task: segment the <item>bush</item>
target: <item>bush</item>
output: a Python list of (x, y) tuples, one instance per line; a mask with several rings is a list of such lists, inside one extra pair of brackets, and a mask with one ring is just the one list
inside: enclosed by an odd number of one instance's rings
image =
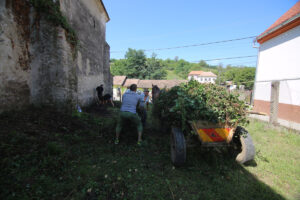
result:
[(244, 125), (248, 123), (246, 115), (247, 106), (244, 102), (239, 100), (237, 95), (231, 94), (223, 87), (213, 84), (202, 84), (193, 80), (185, 84), (174, 87), (168, 91), (161, 91), (159, 98), (155, 101), (153, 114), (168, 124), (180, 127), (185, 130), (188, 122), (198, 120), (208, 121), (225, 127), (235, 127), (238, 125)]

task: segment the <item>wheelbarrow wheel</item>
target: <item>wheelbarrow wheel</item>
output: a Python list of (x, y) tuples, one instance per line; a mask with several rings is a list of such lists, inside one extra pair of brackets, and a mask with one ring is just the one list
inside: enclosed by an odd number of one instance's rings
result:
[(174, 166), (181, 166), (185, 163), (186, 159), (186, 144), (185, 140), (184, 135), (180, 129), (176, 127), (172, 127), (171, 130), (171, 160)]
[(236, 157), (236, 161), (241, 164), (243, 164), (248, 161), (253, 160), (255, 155), (255, 148), (251, 137), (247, 130), (242, 127), (238, 126), (235, 132), (235, 135), (233, 139), (233, 144), (235, 149), (238, 149), (238, 154)]

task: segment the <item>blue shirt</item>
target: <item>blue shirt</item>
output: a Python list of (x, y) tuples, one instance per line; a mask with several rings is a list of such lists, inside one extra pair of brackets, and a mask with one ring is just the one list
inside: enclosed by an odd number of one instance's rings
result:
[(145, 94), (144, 93), (140, 95), (141, 97), (141, 101), (139, 106), (141, 107), (145, 107), (147, 102), (149, 102), (149, 94), (145, 100)]
[(133, 91), (127, 91), (129, 92), (125, 92), (122, 98), (122, 105), (120, 111), (125, 112), (129, 112), (136, 113), (136, 107), (138, 102), (142, 100), (140, 95)]

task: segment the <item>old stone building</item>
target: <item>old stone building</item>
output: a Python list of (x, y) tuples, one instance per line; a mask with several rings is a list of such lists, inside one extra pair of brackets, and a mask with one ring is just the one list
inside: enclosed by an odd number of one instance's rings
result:
[[(31, 104), (55, 104), (62, 105), (71, 103), (86, 106), (92, 103), (95, 99), (97, 85), (104, 84), (104, 92), (112, 94), (112, 78), (109, 67), (109, 46), (106, 41), (106, 23), (110, 20), (107, 12), (101, 0), (48, 0), (49, 5), (56, 5), (64, 18), (58, 19), (63, 23), (67, 20), (67, 25), (72, 28), (68, 30), (60, 25), (50, 20), (52, 16), (43, 12), (43, 5), (39, 7), (28, 0), (0, 0), (0, 6), (0, 111), (16, 108)], [(71, 42), (69, 38), (70, 30), (74, 31), (77, 39)], [(35, 2), (48, 2), (38, 0)]]

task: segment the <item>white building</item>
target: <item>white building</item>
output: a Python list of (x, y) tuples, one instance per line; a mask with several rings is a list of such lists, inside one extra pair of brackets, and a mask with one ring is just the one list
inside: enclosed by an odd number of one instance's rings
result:
[(295, 5), (277, 20), (276, 22), (255, 39), (260, 44), (258, 58), (258, 63), (256, 72), (254, 96), (254, 110), (260, 112), (264, 112), (270, 115), (270, 123), (277, 123), (277, 118), (293, 122), (300, 123), (300, 0)]
[(122, 95), (122, 89), (127, 78), (126, 76), (114, 76), (113, 79), (113, 100), (116, 101), (121, 101)]
[(196, 80), (201, 83), (215, 83), (215, 81), (217, 77), (214, 73), (210, 72), (198, 71), (191, 71), (188, 75), (188, 80)]

